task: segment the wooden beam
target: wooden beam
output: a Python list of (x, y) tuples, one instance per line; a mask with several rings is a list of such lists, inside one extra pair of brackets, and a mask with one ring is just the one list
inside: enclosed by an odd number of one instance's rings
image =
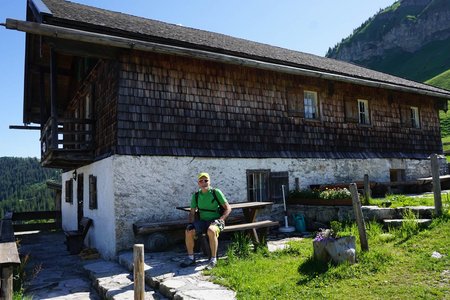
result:
[(33, 34), (83, 42), (114, 47), (182, 56), (215, 61), (274, 71), (283, 73), (294, 74), (316, 77), (361, 85), (416, 93), (448, 100), (450, 93), (440, 92), (390, 83), (377, 81), (366, 78), (357, 78), (352, 76), (333, 73), (326, 71), (322, 71), (307, 69), (301, 66), (295, 66), (283, 64), (285, 62), (274, 62), (264, 61), (257, 58), (247, 58), (232, 54), (217, 53), (212, 50), (205, 50), (158, 43), (103, 34), (39, 23), (16, 20), (7, 18), (5, 25), (7, 29), (17, 30)]
[(57, 144), (58, 137), (57, 128), (58, 127), (57, 120), (57, 70), (56, 61), (57, 63), (56, 55), (57, 55), (53, 48), (51, 49), (50, 58), (50, 87), (51, 109), (51, 118), (52, 122), (51, 127), (52, 145), (46, 145), (52, 149), (57, 149), (58, 145)]
[(35, 126), (25, 125), (21, 126), (23, 125), (9, 125), (9, 129), (13, 129), (28, 130), (39, 130), (41, 129), (40, 126)]

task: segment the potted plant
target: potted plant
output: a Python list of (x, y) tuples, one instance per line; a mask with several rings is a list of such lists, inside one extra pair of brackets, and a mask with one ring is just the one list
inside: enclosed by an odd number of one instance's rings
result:
[(346, 236), (340, 237), (331, 229), (320, 229), (313, 241), (313, 251), (314, 259), (320, 261), (324, 262), (333, 261), (333, 263), (338, 264), (343, 262), (347, 262), (353, 264), (356, 262), (356, 244), (354, 236)]

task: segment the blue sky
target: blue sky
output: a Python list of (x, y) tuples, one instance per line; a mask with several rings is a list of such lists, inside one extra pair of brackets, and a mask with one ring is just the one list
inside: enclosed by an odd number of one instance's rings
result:
[[(276, 0), (229, 0), (225, 1), (211, 0), (132, 0), (128, 1), (118, 0), (73, 0), (76, 2), (93, 6), (166, 22), (225, 34), (303, 52), (324, 56), (328, 49), (350, 34), (357, 27), (381, 9), (390, 6), (396, 0)], [(25, 33), (0, 28), (0, 105), (0, 156), (31, 157), (40, 157), (39, 131), (10, 130), (8, 125), (22, 125), (23, 99), (24, 41)], [(0, 4), (0, 23), (4, 23), (7, 18), (25, 20), (26, 0), (3, 0)]]

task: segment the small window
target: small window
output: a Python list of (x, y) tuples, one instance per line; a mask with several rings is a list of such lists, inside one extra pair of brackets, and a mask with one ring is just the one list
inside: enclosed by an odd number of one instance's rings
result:
[(304, 91), (304, 117), (307, 119), (318, 119), (319, 115), (318, 112), (318, 103), (317, 92), (309, 91)]
[(405, 171), (405, 169), (390, 169), (390, 181), (393, 182), (401, 182), (406, 180)]
[(91, 175), (89, 177), (89, 209), (96, 209), (98, 208), (97, 201), (97, 177), (92, 175)]
[(69, 203), (73, 203), (73, 182), (72, 180), (68, 180), (66, 181), (65, 182), (65, 202)]
[(369, 115), (369, 111), (368, 100), (364, 100), (358, 99), (358, 106), (359, 122), (360, 124), (369, 125), (370, 123)]
[(411, 124), (412, 128), (420, 128), (419, 110), (418, 107), (410, 107), (410, 112)]
[(285, 197), (288, 198), (288, 172), (270, 172), (270, 170), (247, 170), (247, 181), (248, 197), (248, 201), (272, 201), (278, 203), (283, 203), (283, 193), (282, 186), (285, 186), (284, 192)]

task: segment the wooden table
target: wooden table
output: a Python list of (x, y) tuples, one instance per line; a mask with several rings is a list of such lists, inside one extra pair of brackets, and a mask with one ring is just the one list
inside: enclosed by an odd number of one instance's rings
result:
[[(253, 238), (256, 243), (260, 242), (256, 229), (261, 228), (266, 228), (275, 226), (279, 226), (279, 222), (269, 220), (257, 221), (256, 220), (257, 215), (260, 210), (272, 205), (274, 202), (242, 202), (238, 203), (229, 203), (232, 209), (233, 210), (238, 209), (242, 209), (244, 217), (244, 223), (233, 225), (225, 226), (224, 232), (228, 232), (244, 230), (251, 230)], [(189, 207), (176, 207), (178, 209), (189, 212), (191, 208)]]

